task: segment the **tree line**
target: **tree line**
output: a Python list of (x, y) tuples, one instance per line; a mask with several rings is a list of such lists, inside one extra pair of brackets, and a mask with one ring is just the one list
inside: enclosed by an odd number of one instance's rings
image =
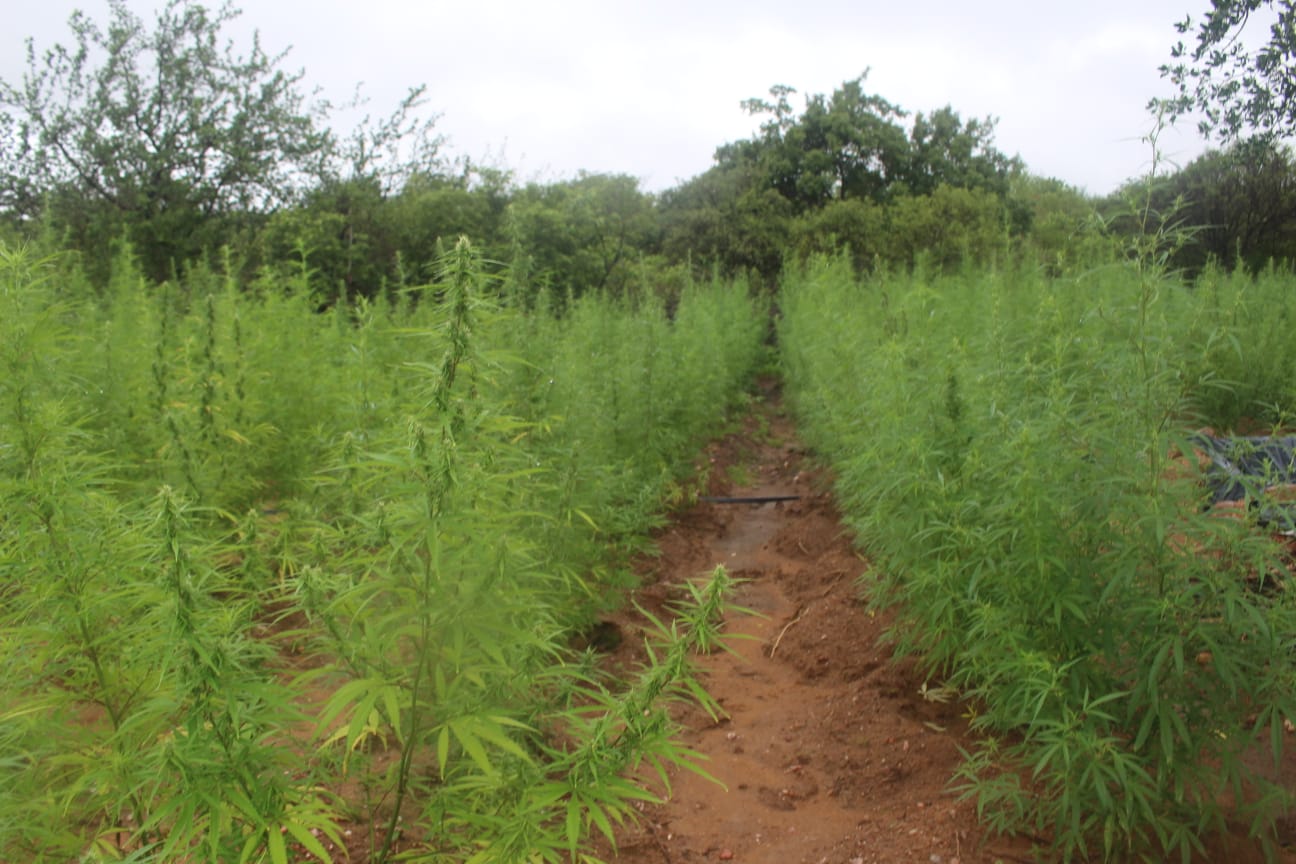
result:
[[(1292, 257), (1296, 240), (1296, 161), (1280, 137), (1292, 109), (1274, 99), (1245, 108), (1219, 107), (1220, 96), (1239, 92), (1219, 80), (1219, 45), (1261, 2), (1218, 3), (1199, 31), (1197, 53), (1178, 45), (1163, 72), (1181, 91), (1155, 108), (1170, 120), (1204, 109), (1203, 131), (1218, 135), (1221, 146), (1146, 188), (1146, 177), (1105, 198), (1093, 198), (1056, 180), (1039, 177), (994, 145), (995, 118), (963, 118), (951, 105), (916, 114), (869, 90), (866, 72), (825, 94), (804, 94), (784, 84), (742, 105), (760, 124), (749, 138), (720, 145), (708, 171), (655, 195), (628, 174), (584, 174), (552, 182), (520, 182), (509, 170), (447, 155), (418, 86), (387, 115), (369, 115), (348, 132), (335, 128), (341, 107), (306, 94), (305, 73), (288, 71), (285, 55), (268, 53), (257, 38), (242, 51), (222, 33), (240, 13), (228, 4), (213, 10), (194, 0), (171, 0), (147, 23), (120, 0), (111, 0), (106, 24), (77, 11), (69, 21), (71, 42), (40, 51), (29, 41), (26, 73), (20, 82), (0, 81), (0, 232), (77, 251), (93, 281), (106, 283), (114, 255), (127, 247), (147, 277), (162, 282), (234, 248), (240, 279), (304, 277), (323, 300), (376, 295), (422, 279), (444, 243), (461, 234), (532, 284), (562, 293), (676, 289), (697, 270), (751, 274), (772, 285), (787, 259), (847, 247), (860, 268), (1021, 261), (1059, 267), (1108, 252), (1141, 222), (1121, 217), (1134, 199), (1166, 221), (1198, 226), (1194, 242), (1177, 251), (1175, 264), (1195, 270), (1210, 260), (1253, 267)], [(1230, 60), (1273, 66), (1273, 52)], [(1269, 116), (1260, 136), (1242, 133)], [(1290, 38), (1279, 23), (1273, 39)]]

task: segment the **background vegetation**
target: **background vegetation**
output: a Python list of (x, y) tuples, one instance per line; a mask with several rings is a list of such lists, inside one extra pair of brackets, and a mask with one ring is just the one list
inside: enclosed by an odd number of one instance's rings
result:
[(1231, 520), (1205, 511), (1191, 429), (1286, 429), (1296, 408), (1290, 338), (1296, 163), (1281, 136), (1292, 129), (1290, 4), (1255, 55), (1231, 39), (1263, 2), (1218, 2), (1162, 71), (1179, 93), (1152, 106), (1164, 123), (1197, 111), (1221, 148), (1095, 200), (997, 150), (994, 118), (964, 119), (951, 105), (916, 114), (868, 90), (866, 74), (803, 99), (785, 84), (743, 104), (760, 125), (750, 138), (719, 145), (711, 169), (655, 196), (628, 175), (588, 174), (541, 184), (445, 154), (418, 87), (389, 112), (344, 131), (281, 57), (228, 43), (222, 31), (238, 11), (173, 0), (149, 23), (115, 0), (106, 23), (73, 15), (70, 44), (30, 54), (23, 82), (0, 82), (0, 764), (0, 857), (13, 861), (330, 860), (346, 826), (361, 826), (373, 860), (577, 860), (590, 833), (608, 834), (646, 792), (625, 778), (637, 767), (692, 764), (671, 738), (665, 700), (707, 698), (689, 674), (689, 654), (715, 645), (727, 576), (718, 570), (657, 634), (650, 665), (634, 681), (607, 682), (573, 645), (630, 581), (623, 563), (668, 508), (693, 494), (695, 449), (737, 403), (776, 334), (793, 403), (816, 450), (836, 466), (841, 500), (878, 569), (875, 599), (903, 610), (895, 641), (965, 697), (986, 739), (958, 779), (993, 828), (1035, 834), (1061, 859), (1189, 856), (1205, 833), (1241, 816), (1264, 839), (1293, 796), (1256, 764), (1280, 757), (1294, 690), (1289, 560), (1255, 516), (1271, 504), (1254, 488), (1255, 510)]
[[(242, 287), (266, 271), (284, 277), (307, 261), (320, 304), (361, 296), (371, 299), (428, 277), (441, 245), (469, 235), (486, 260), (508, 263), (534, 287), (568, 294), (647, 287), (669, 297), (691, 275), (745, 275), (772, 287), (785, 261), (848, 247), (858, 268), (909, 268), (920, 254), (930, 266), (1019, 261), (1049, 265), (1090, 255), (1103, 236), (1143, 230), (1120, 220), (1127, 191), (1097, 200), (1030, 171), (995, 147), (995, 118), (964, 119), (952, 105), (915, 113), (868, 89), (866, 73), (825, 94), (805, 94), (781, 84), (742, 104), (760, 124), (751, 138), (718, 145), (712, 169), (654, 196), (629, 175), (585, 175), (543, 184), (518, 182), (507, 170), (447, 156), (419, 86), (386, 115), (369, 114), (353, 129), (336, 128), (340, 107), (312, 98), (304, 72), (286, 72), (284, 55), (268, 55), (257, 42), (243, 52), (223, 35), (238, 10), (173, 0), (149, 23), (115, 0), (104, 24), (79, 13), (70, 20), (71, 42), (42, 52), (31, 46), (24, 80), (0, 83), (0, 212), (9, 235), (41, 242), (47, 251), (76, 249), (92, 285), (104, 288), (117, 244), (128, 242), (146, 279), (164, 282), (198, 267), (223, 269), (222, 248), (238, 249), (233, 268)], [(1195, 111), (1223, 148), (1164, 173), (1155, 208), (1204, 230), (1170, 263), (1196, 271), (1209, 261), (1254, 269), (1292, 255), (1293, 156), (1280, 137), (1288, 111), (1280, 75), (1288, 12), (1280, 11), (1268, 47), (1251, 56), (1233, 41), (1227, 55), (1210, 51), (1242, 27), (1261, 1), (1218, 4), (1197, 29), (1196, 48), (1176, 47), (1163, 72), (1180, 93), (1153, 106), (1166, 123)]]

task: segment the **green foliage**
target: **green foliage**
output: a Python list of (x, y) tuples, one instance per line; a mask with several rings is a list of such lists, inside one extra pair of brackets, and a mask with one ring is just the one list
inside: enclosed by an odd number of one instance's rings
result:
[(508, 208), (513, 194), (510, 175), (505, 171), (466, 164), (457, 175), (427, 173), (413, 175), (407, 178), (399, 194), (389, 202), (390, 220), (396, 236), (393, 242), (418, 277), (424, 275), (415, 268), (436, 259), (439, 243), (449, 244), (459, 236), (472, 237), (486, 259), (508, 260), (510, 247), (506, 225)]
[(1206, 422), (1217, 428), (1253, 430), (1257, 425), (1282, 430), (1296, 414), (1296, 361), (1289, 349), (1291, 330), (1296, 314), (1291, 295), (1291, 272), (1285, 268), (1268, 267), (1253, 276), (1241, 269), (1228, 273), (1210, 266), (1196, 279), (1196, 288), (1205, 311), (1191, 342), (1194, 353), (1188, 367), (1190, 376), (1207, 383), (1193, 393), (1193, 406)]
[(1009, 233), (1001, 200), (986, 191), (940, 185), (927, 196), (899, 198), (889, 209), (889, 230), (888, 257), (902, 264), (908, 264), (922, 257), (941, 270), (948, 270), (964, 262), (993, 262), (995, 251), (1004, 251)]
[[(1172, 451), (1192, 453), (1185, 437), (1222, 383), (1214, 362), (1254, 337), (1290, 363), (1291, 349), (1257, 328), (1275, 310), (1216, 287), (1180, 285), (1145, 251), (1132, 262), (1056, 279), (1023, 271), (971, 272), (955, 277), (877, 275), (860, 281), (843, 259), (819, 260), (784, 284), (780, 333), (791, 394), (812, 443), (836, 466), (839, 496), (875, 567), (876, 602), (897, 605), (902, 618), (891, 634), (902, 653), (917, 653), (931, 674), (966, 695), (988, 740), (968, 757), (959, 784), (993, 828), (1047, 838), (1050, 859), (1187, 856), (1234, 815), (1266, 839), (1291, 795), (1253, 767), (1256, 752), (1275, 760), (1283, 747), (1282, 719), (1296, 710), (1287, 685), (1295, 675), (1288, 643), (1296, 618), (1279, 545), (1245, 521), (1202, 512), (1196, 462), (1170, 459)], [(1231, 790), (1238, 810), (1225, 811), (1223, 790)]]
[(777, 103), (754, 99), (743, 103), (751, 114), (772, 114), (773, 118), (762, 125), (758, 137), (719, 148), (717, 164), (759, 164), (767, 185), (793, 204), (797, 213), (821, 207), (833, 200), (866, 199), (882, 203), (899, 194), (927, 195), (942, 185), (987, 190), (1001, 196), (1006, 193), (1008, 180), (1021, 166), (993, 148), (993, 119), (963, 121), (949, 105), (928, 115), (917, 114), (909, 131), (899, 122), (909, 113), (879, 96), (864, 92), (866, 74), (842, 84), (829, 98), (819, 93), (808, 97), (802, 115), (794, 118), (786, 97), (795, 91), (782, 85), (770, 89)]
[[(719, 147), (713, 169), (657, 197), (642, 193), (634, 177), (580, 173), (574, 179), (516, 187), (507, 171), (443, 159), (435, 115), (426, 114), (425, 87), (414, 87), (387, 117), (366, 116), (348, 133), (327, 126), (339, 106), (303, 94), (304, 74), (283, 71), (284, 54), (267, 54), (256, 40), (245, 53), (223, 35), (239, 13), (229, 5), (213, 11), (195, 0), (169, 0), (150, 24), (115, 0), (103, 26), (81, 12), (71, 18), (72, 41), (40, 55), (31, 44), (24, 81), (0, 84), (0, 212), (11, 231), (79, 251), (85, 278), (101, 290), (111, 280), (121, 243), (150, 283), (204, 282), (214, 271), (241, 286), (291, 283), (321, 306), (393, 299), (432, 276), (433, 262), (458, 235), (473, 236), (487, 261), (508, 263), (513, 285), (550, 293), (550, 309), (587, 292), (679, 294), (685, 272), (755, 277), (771, 287), (789, 253), (808, 254), (848, 243), (861, 263), (911, 264), (919, 255), (944, 267), (989, 255), (988, 202), (998, 200), (1009, 212), (998, 219), (1014, 237), (1026, 231), (1025, 216), (1007, 194), (1021, 165), (993, 147), (994, 119), (964, 120), (949, 106), (916, 117), (864, 87), (865, 75), (806, 99), (803, 111), (793, 111), (789, 86), (771, 88), (772, 101), (747, 100), (747, 111), (768, 117), (754, 137)], [(220, 259), (223, 248), (239, 249), (237, 260)], [(872, 206), (887, 211), (884, 231)]]
[(750, 161), (759, 164), (766, 177), (766, 183), (801, 212), (836, 199), (861, 198), (883, 201), (906, 171), (909, 154), (905, 132), (898, 122), (907, 113), (879, 96), (864, 92), (864, 75), (846, 82), (829, 97), (819, 94), (808, 97), (802, 116), (793, 120), (785, 97), (795, 90), (777, 85), (770, 91), (779, 101), (776, 106), (754, 98), (743, 103), (751, 114), (771, 113), (774, 119), (763, 124), (758, 138), (723, 147), (717, 153), (718, 163)]
[(350, 134), (340, 135), (326, 123), (336, 106), (303, 94), (303, 72), (284, 71), (285, 54), (267, 54), (256, 37), (245, 54), (224, 33), (240, 12), (229, 4), (213, 10), (194, 0), (167, 0), (150, 27), (121, 0), (111, 0), (108, 21), (101, 26), (81, 11), (70, 16), (72, 45), (58, 44), (40, 55), (29, 41), (26, 73), (21, 82), (0, 82), (0, 187), (0, 209), (20, 224), (39, 219), (85, 255), (95, 281), (104, 283), (111, 244), (126, 235), (149, 279), (159, 282), (225, 245), (247, 246), (270, 214), (310, 198), (305, 218), (292, 226), (296, 239), (316, 244), (330, 234), (342, 249), (320, 248), (331, 284), (372, 295), (391, 261), (396, 234), (378, 229), (378, 202), (398, 192), (408, 178), (438, 171), (440, 138), (433, 133), (436, 118), (423, 116), (424, 87), (413, 88), (386, 119), (365, 118)]
[[(794, 89), (781, 85), (771, 88), (772, 101), (751, 98), (742, 104), (751, 114), (768, 116), (755, 137), (721, 146), (712, 169), (662, 196), (663, 249), (671, 256), (690, 254), (729, 273), (752, 272), (773, 281), (789, 251), (805, 254), (846, 245), (862, 264), (880, 258), (909, 266), (920, 251), (946, 265), (971, 254), (981, 260), (986, 250), (1002, 243), (998, 226), (1011, 220), (995, 211), (1004, 209), (1011, 178), (1020, 172), (1020, 164), (993, 147), (994, 120), (963, 121), (950, 106), (916, 117), (908, 128), (902, 122), (909, 113), (877, 95), (865, 92), (863, 75), (845, 83), (830, 95), (811, 95), (798, 116), (788, 100)], [(961, 229), (957, 220), (968, 218), (971, 224)]]
[(1020, 160), (1008, 157), (992, 146), (996, 122), (993, 118), (973, 119), (964, 122), (951, 106), (945, 106), (926, 116), (920, 113), (915, 118), (910, 134), (910, 164), (904, 175), (904, 183), (911, 194), (931, 194), (943, 185), (972, 190), (984, 190), (1002, 196), (1007, 192), (1009, 181), (1023, 169)]
[(1050, 267), (1056, 273), (1070, 269), (1081, 270), (1106, 263), (1110, 259), (1111, 245), (1097, 216), (1095, 202), (1079, 191), (1055, 179), (1023, 174), (1013, 178), (1010, 188), (1010, 205), (1021, 217), (1027, 230), (1021, 239), (1036, 259)]
[(376, 183), (366, 180), (351, 180), (327, 185), (312, 191), (301, 207), (281, 210), (272, 215), (259, 235), (267, 270), (284, 278), (303, 262), (309, 268), (312, 291), (322, 304), (361, 296), (371, 298), (378, 295), (396, 259), (392, 233), (385, 224), (387, 209)]
[[(388, 861), (408, 851), (449, 861), (568, 856), (650, 794), (625, 775), (641, 764), (691, 766), (692, 756), (675, 745), (660, 699), (706, 698), (689, 673), (686, 654), (715, 645), (724, 574), (660, 638), (641, 680), (626, 689), (597, 677), (569, 642), (599, 608), (615, 603), (621, 554), (684, 489), (685, 466), (759, 360), (764, 317), (743, 286), (686, 286), (669, 319), (660, 303), (585, 297), (558, 319), (540, 304), (528, 314), (464, 241), (440, 258), (434, 278), (393, 296), (316, 309), (308, 266), (287, 285), (265, 277), (251, 294), (238, 290), (232, 255), (220, 273), (194, 267), (181, 282), (149, 287), (123, 244), (104, 295), (89, 293), (71, 263), (0, 246), (0, 583), (0, 856), (6, 860), (260, 861), (331, 860), (345, 819), (371, 825), (370, 857)], [(609, 429), (605, 417), (615, 411), (635, 429)]]
[(520, 388), (531, 395), (523, 416), (536, 425), (533, 449), (538, 464), (558, 482), (560, 494), (545, 505), (555, 520), (552, 537), (556, 559), (551, 566), (571, 566), (592, 561), (591, 553), (610, 544), (629, 549), (658, 521), (661, 501), (682, 496), (696, 446), (713, 431), (715, 408), (730, 404), (761, 360), (766, 319), (743, 282), (731, 284), (686, 285), (673, 303), (673, 317), (667, 317), (662, 301), (653, 295), (624, 298), (588, 295), (573, 302), (560, 319), (531, 315), (515, 341), (528, 346), (531, 359)]
[(1177, 252), (1172, 263), (1197, 274), (1209, 261), (1228, 266), (1241, 266), (1255, 273), (1273, 260), (1290, 261), (1296, 254), (1296, 168), (1289, 148), (1257, 139), (1233, 144), (1225, 151), (1210, 151), (1163, 179), (1154, 190), (1151, 203), (1157, 211), (1172, 212), (1182, 224), (1194, 226), (1193, 241)]
[(304, 259), (312, 274), (313, 290), (324, 304), (361, 297), (374, 299), (387, 290), (422, 281), (439, 252), (436, 243), (462, 235), (494, 240), (499, 236), (499, 211), (492, 220), (480, 211), (491, 206), (504, 179), (489, 171), (480, 172), (482, 191), (468, 189), (473, 173), (466, 167), (461, 177), (445, 176), (439, 154), (442, 139), (432, 133), (437, 118), (417, 120), (417, 112), (424, 105), (423, 88), (413, 88), (389, 118), (376, 123), (367, 118), (343, 141), (336, 144), (337, 153), (314, 184), (304, 192), (296, 206), (274, 212), (258, 236), (263, 266), (283, 278)]
[(842, 249), (848, 250), (857, 268), (862, 270), (885, 257), (891, 258), (891, 250), (887, 242), (889, 238), (888, 213), (882, 206), (866, 199), (850, 199), (830, 202), (822, 208), (799, 217), (794, 223), (792, 245), (801, 261), (815, 255), (830, 255)]
[(659, 206), (663, 252), (673, 260), (693, 261), (717, 268), (726, 275), (758, 274), (771, 282), (782, 266), (793, 210), (792, 204), (775, 190), (766, 186), (760, 166), (749, 163), (716, 165), (706, 172), (662, 194)]
[(574, 180), (541, 186), (532, 184), (516, 194), (508, 207), (507, 229), (514, 243), (513, 265), (533, 281), (563, 286), (562, 290), (578, 296), (591, 291), (626, 292), (631, 264), (639, 254), (652, 251), (656, 244), (656, 226), (652, 199), (638, 189), (637, 179), (623, 175), (582, 174)]
[(41, 57), (29, 43), (28, 68), (22, 84), (0, 83), (0, 105), (10, 110), (13, 167), (30, 191), (13, 203), (34, 209), (47, 199), (61, 228), (69, 232), (80, 248), (94, 250), (127, 228), (149, 275), (163, 279), (174, 262), (188, 261), (223, 237), (229, 221), (288, 200), (328, 142), (299, 89), (301, 75), (283, 72), (280, 58), (266, 54), (256, 42), (247, 56), (236, 53), (220, 33), (238, 13), (229, 6), (214, 13), (189, 0), (171, 0), (159, 13), (152, 31), (122, 2), (114, 0), (108, 25), (102, 28), (80, 11), (70, 18), (73, 46), (56, 45)]
[(690, 770), (705, 777), (699, 755), (670, 740), (676, 728), (667, 710), (671, 702), (697, 703), (715, 718), (721, 710), (691, 675), (691, 656), (723, 646), (719, 627), (732, 581), (723, 567), (717, 567), (703, 586), (688, 582), (689, 598), (675, 610), (679, 616), (670, 626), (653, 619), (654, 631), (647, 644), (650, 661), (625, 692), (614, 694), (594, 680), (581, 682), (580, 700), (572, 702), (561, 715), (563, 741), (543, 746), (544, 761), (526, 759), (518, 768), (523, 780), (512, 785), (525, 791), (520, 795), (499, 796), (498, 784), (475, 784), (468, 790), (476, 806), (445, 814), (452, 826), (461, 825), (476, 840), (470, 862), (567, 861), (577, 859), (582, 837), (597, 832), (615, 847), (614, 827), (637, 819), (636, 803), (660, 801), (659, 795), (640, 787), (627, 777), (648, 768), (665, 793), (670, 791), (670, 769)]
[(830, 254), (841, 248), (848, 249), (859, 270), (877, 266), (907, 268), (918, 262), (947, 272), (965, 263), (990, 263), (1007, 252), (1010, 231), (1003, 202), (990, 192), (941, 185), (929, 194), (918, 196), (901, 195), (884, 207), (862, 198), (836, 201), (800, 217), (793, 224), (793, 244), (802, 262), (811, 254)]
[(73, 361), (82, 337), (72, 326), (76, 311), (50, 302), (49, 262), (33, 261), (20, 252), (5, 250), (3, 292), (7, 380), (0, 403), (0, 500), (5, 517), (3, 633), (5, 654), (1, 724), (7, 742), (5, 774), (25, 796), (0, 818), (0, 845), (6, 858), (36, 861), (66, 860), (84, 853), (112, 858), (131, 853), (162, 860), (246, 861), (272, 855), (281, 829), (293, 834), (332, 830), (328, 804), (313, 791), (298, 756), (269, 739), (299, 719), (268, 666), (269, 645), (253, 640), (253, 599), (212, 564), (221, 556), (195, 533), (184, 501), (166, 486), (154, 499), (118, 499), (113, 476), (119, 467), (103, 455), (94, 432), (72, 408), (80, 379)]
[[(1200, 111), (1199, 130), (1206, 136), (1214, 135), (1226, 142), (1241, 139), (1251, 132), (1267, 139), (1285, 138), (1296, 130), (1296, 70), (1293, 66), (1293, 52), (1296, 47), (1296, 9), (1288, 2), (1275, 3), (1270, 0), (1215, 0), (1196, 28), (1194, 45), (1185, 46), (1182, 40), (1171, 49), (1172, 62), (1161, 66), (1161, 76), (1169, 79), (1179, 92), (1170, 99), (1153, 101), (1153, 108), (1167, 110), (1172, 118)], [(1273, 10), (1268, 39), (1254, 51), (1241, 36), (1251, 18), (1264, 9)], [(1194, 29), (1191, 17), (1175, 25), (1180, 34), (1187, 34)]]

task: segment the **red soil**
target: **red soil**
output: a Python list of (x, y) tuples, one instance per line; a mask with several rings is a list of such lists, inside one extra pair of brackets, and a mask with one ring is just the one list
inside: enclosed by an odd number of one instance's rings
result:
[[(643, 807), (641, 822), (622, 831), (616, 849), (600, 849), (605, 860), (638, 864), (731, 861), (741, 864), (853, 864), (905, 862), (960, 864), (1035, 861), (1030, 838), (989, 837), (976, 818), (975, 805), (950, 790), (951, 778), (977, 739), (969, 730), (968, 706), (923, 677), (912, 660), (895, 661), (881, 637), (894, 619), (868, 610), (860, 577), (870, 565), (858, 555), (828, 492), (829, 479), (811, 466), (790, 422), (775, 405), (763, 405), (738, 431), (708, 448), (709, 496), (801, 496), (784, 504), (698, 504), (679, 514), (658, 538), (659, 555), (642, 562), (643, 585), (632, 599), (656, 615), (678, 596), (680, 581), (703, 576), (720, 563), (742, 581), (732, 601), (751, 612), (732, 612), (725, 623), (733, 653), (718, 652), (699, 661), (699, 679), (726, 712), (717, 723), (701, 709), (682, 712), (683, 743), (706, 758), (702, 766), (720, 785), (686, 771), (676, 773), (667, 803)], [(1207, 841), (1208, 853), (1201, 861), (1258, 862), (1264, 857), (1240, 835)], [(626, 637), (611, 662), (630, 666), (639, 658), (642, 626), (631, 613), (613, 619)], [(1296, 767), (1284, 764), (1283, 773), (1296, 781)], [(1296, 862), (1296, 857), (1280, 851), (1280, 861)]]
[[(869, 611), (861, 579), (870, 565), (858, 555), (829, 493), (829, 478), (811, 465), (790, 421), (775, 401), (759, 406), (737, 431), (710, 446), (698, 471), (709, 472), (708, 496), (800, 496), (790, 503), (748, 504), (699, 503), (677, 514), (656, 539), (658, 554), (638, 562), (642, 583), (630, 599), (659, 618), (668, 617), (670, 602), (683, 598), (683, 581), (707, 576), (720, 563), (741, 581), (726, 621), (732, 653), (720, 652), (698, 659), (699, 679), (725, 712), (717, 722), (697, 707), (678, 711), (684, 745), (702, 755), (702, 766), (718, 783), (686, 771), (674, 772), (667, 802), (641, 808), (641, 819), (621, 830), (615, 850), (605, 843), (594, 851), (606, 861), (639, 864), (732, 861), (736, 864), (990, 864), (1035, 861), (1032, 839), (989, 836), (977, 819), (974, 805), (948, 788), (965, 751), (975, 747), (966, 704), (923, 677), (912, 660), (895, 661), (882, 638), (894, 617)], [(623, 637), (606, 662), (629, 672), (643, 659), (644, 622), (630, 604), (601, 627)], [(1195, 861), (1247, 864), (1265, 859), (1240, 836), (1207, 840), (1208, 854)], [(368, 825), (353, 823), (347, 845), (352, 863), (368, 860)], [(1280, 771), (1296, 784), (1296, 764), (1288, 758)], [(1278, 861), (1296, 864), (1296, 856), (1280, 849)], [(1287, 831), (1296, 839), (1296, 817)]]
[[(936, 864), (1029, 860), (1030, 842), (986, 839), (970, 802), (960, 802), (947, 786), (961, 759), (958, 748), (972, 746), (965, 709), (956, 698), (940, 701), (939, 681), (925, 681), (911, 662), (895, 663), (879, 639), (892, 619), (867, 610), (858, 579), (868, 566), (853, 549), (821, 474), (810, 468), (785, 416), (766, 406), (738, 433), (710, 446), (710, 495), (749, 496), (800, 495), (800, 501), (764, 505), (700, 503), (680, 515), (658, 539), (660, 555), (643, 563), (644, 585), (633, 599), (654, 613), (676, 595), (678, 581), (703, 575), (721, 563), (741, 581), (732, 602), (752, 612), (730, 614), (726, 623), (733, 654), (719, 652), (700, 661), (700, 680), (726, 712), (718, 723), (698, 709), (682, 717), (685, 744), (707, 757), (703, 767), (723, 786), (685, 771), (673, 778), (670, 801), (645, 809), (640, 825), (623, 833), (617, 850), (602, 852), (610, 860), (640, 864), (729, 860), (751, 864), (905, 862)], [(627, 636), (617, 660), (633, 662), (640, 625), (628, 614), (618, 621)]]

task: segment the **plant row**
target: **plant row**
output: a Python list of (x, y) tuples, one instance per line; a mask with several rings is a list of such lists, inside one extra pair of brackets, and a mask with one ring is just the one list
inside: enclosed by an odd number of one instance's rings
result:
[(672, 740), (667, 701), (706, 698), (689, 675), (689, 654), (715, 643), (726, 578), (722, 570), (697, 587), (678, 624), (659, 627), (644, 672), (624, 686), (605, 680), (572, 639), (625, 584), (624, 559), (671, 501), (689, 493), (693, 454), (739, 396), (760, 358), (766, 318), (743, 285), (689, 286), (670, 311), (650, 297), (614, 301), (589, 294), (561, 310), (521, 309), (521, 288), (489, 277), (466, 241), (439, 259), (437, 277), (386, 302), (316, 308), (308, 272), (250, 295), (219, 274), (161, 286), (145, 284), (123, 252), (108, 292), (92, 297), (64, 259), (36, 260), (22, 249), (0, 248), (0, 859), (32, 861), (239, 861), (340, 860), (347, 845), (377, 860), (558, 860), (581, 855), (591, 832), (607, 834), (646, 793), (633, 778), (639, 766), (690, 762)]
[[(841, 259), (821, 259), (784, 280), (780, 336), (789, 389), (806, 435), (835, 470), (839, 498), (873, 565), (873, 601), (900, 610), (891, 635), (902, 654), (918, 654), (928, 674), (962, 693), (982, 742), (966, 759), (957, 783), (993, 829), (1040, 837), (1053, 860), (1191, 857), (1207, 834), (1238, 820), (1271, 844), (1275, 818), (1291, 804), (1292, 792), (1271, 779), (1287, 742), (1284, 721), (1296, 715), (1296, 610), (1284, 548), (1254, 517), (1263, 507), (1223, 515), (1210, 508), (1191, 435), (1204, 424), (1228, 431), (1237, 422), (1280, 424), (1296, 406), (1289, 373), (1294, 356), (1282, 324), (1296, 309), (1290, 276), (1206, 273), (1193, 285), (1138, 260), (1053, 279), (1032, 271), (969, 271), (958, 277), (877, 274), (861, 278)], [(1247, 497), (1265, 496), (1259, 483)]]

